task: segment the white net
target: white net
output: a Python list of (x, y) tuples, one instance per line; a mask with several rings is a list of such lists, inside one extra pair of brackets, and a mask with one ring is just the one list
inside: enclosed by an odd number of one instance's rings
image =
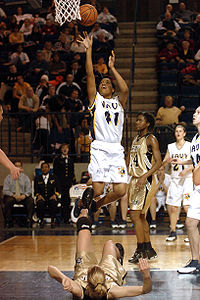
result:
[(80, 0), (54, 0), (55, 4), (56, 15), (55, 20), (57, 22), (61, 25), (60, 26), (66, 22), (70, 22), (77, 19), (81, 20), (80, 13)]

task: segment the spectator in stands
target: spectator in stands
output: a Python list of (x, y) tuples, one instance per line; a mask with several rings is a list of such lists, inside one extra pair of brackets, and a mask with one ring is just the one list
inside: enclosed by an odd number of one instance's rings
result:
[(39, 15), (40, 14), (35, 14), (34, 20), (34, 24), (38, 26), (40, 28), (44, 25), (46, 24), (46, 20)]
[(11, 175), (7, 175), (7, 176), (4, 181), (3, 190), (4, 199), (3, 199), (5, 207), (5, 219), (6, 227), (9, 228), (13, 227), (12, 209), (14, 204), (21, 204), (25, 207), (27, 215), (27, 220), (26, 225), (28, 228), (32, 227), (32, 217), (34, 205), (34, 202), (31, 196), (32, 195), (31, 184), (30, 180), (27, 175), (24, 174), (22, 168), (22, 162), (18, 160), (17, 159), (14, 163), (15, 167), (21, 168), (20, 176), (16, 179), (12, 179)]
[(150, 211), (152, 220), (150, 225), (150, 229), (156, 229), (157, 226), (156, 221), (156, 212), (158, 212), (162, 206), (163, 206), (166, 211), (166, 207), (165, 205), (167, 193), (170, 182), (170, 175), (166, 174), (163, 166), (162, 166), (158, 169), (157, 174), (157, 179), (156, 186), (154, 192), (154, 196), (153, 194), (152, 201), (150, 207)]
[(99, 15), (98, 13), (97, 22), (99, 22), (100, 23), (102, 28), (104, 28), (108, 31), (114, 34), (116, 32), (117, 26), (117, 21), (116, 17), (113, 16), (109, 11), (108, 7), (104, 6), (103, 10)]
[(19, 31), (19, 27), (20, 26), (16, 25), (15, 26), (12, 33), (9, 36), (9, 43), (12, 45), (20, 44), (24, 42), (24, 34), (20, 32)]
[(2, 8), (0, 8), (0, 19), (6, 19), (7, 18), (6, 14)]
[(71, 65), (70, 66), (70, 72), (73, 76), (74, 78), (74, 82), (78, 84), (80, 87), (82, 79), (85, 74), (83, 71), (82, 67), (80, 66), (78, 61), (72, 61)]
[(10, 99), (10, 101), (7, 106), (7, 109), (12, 112), (18, 112), (18, 104), (21, 97), (22, 96), (26, 94), (26, 89), (30, 87), (30, 84), (24, 81), (24, 79), (22, 75), (18, 75), (17, 77), (17, 81), (14, 86), (13, 89), (13, 98)]
[(70, 200), (69, 190), (75, 180), (74, 169), (74, 161), (73, 157), (69, 154), (69, 144), (62, 144), (61, 149), (60, 147), (61, 154), (57, 157), (55, 159), (53, 165), (53, 171), (54, 173), (57, 177), (60, 183), (61, 187), (61, 198), (62, 212), (62, 216), (64, 223), (68, 224), (69, 223), (70, 215), (70, 206), (71, 198)]
[(181, 49), (179, 50), (179, 54), (177, 58), (176, 58), (179, 64), (179, 68), (182, 69), (186, 67), (186, 64), (188, 67), (188, 64), (194, 64), (194, 53), (190, 48), (190, 42), (185, 40), (181, 42)]
[(50, 63), (53, 53), (52, 48), (53, 48), (52, 43), (51, 41), (46, 41), (44, 45), (44, 47), (42, 51), (43, 57), (43, 59), (49, 63)]
[(81, 162), (85, 162), (89, 163), (90, 159), (90, 145), (92, 141), (90, 136), (89, 133), (89, 128), (88, 130), (87, 128), (82, 130), (78, 138), (78, 152), (77, 150), (78, 157), (81, 153)]
[(57, 95), (64, 95), (65, 97), (69, 97), (73, 89), (76, 88), (79, 90), (79, 94), (81, 91), (81, 89), (79, 85), (75, 82), (74, 81), (74, 76), (72, 74), (68, 73), (66, 76), (66, 81), (60, 84), (57, 89), (56, 92)]
[(42, 75), (47, 74), (48, 76), (49, 67), (49, 63), (44, 60), (43, 57), (42, 51), (38, 50), (36, 54), (36, 59), (32, 60), (29, 66), (29, 79), (31, 83), (31, 85), (35, 85), (36, 86), (40, 79)]
[(97, 35), (97, 39), (94, 39), (93, 42), (93, 47), (94, 51), (97, 55), (98, 56), (103, 56), (106, 62), (108, 60), (108, 56), (111, 50), (113, 49), (114, 45), (113, 41), (111, 40), (107, 40), (104, 33), (102, 32)]
[(15, 26), (18, 25), (17, 22), (17, 20), (15, 16), (14, 15), (10, 16), (7, 20), (7, 30), (11, 33), (14, 29)]
[[(60, 34), (58, 38), (58, 42), (54, 44), (55, 49), (61, 50), (66, 51), (64, 52), (69, 52), (70, 50), (71, 44), (73, 40), (73, 36), (70, 33), (70, 32), (69, 28), (65, 28), (64, 30), (60, 32)], [(60, 41), (61, 44), (60, 49), (59, 49), (57, 45)]]
[(191, 39), (191, 34), (190, 29), (185, 29), (183, 38), (180, 42), (181, 48), (182, 46), (182, 41), (188, 41), (190, 44), (190, 48), (193, 52), (194, 48), (194, 41), (195, 40)]
[(52, 61), (50, 63), (50, 72), (49, 70), (50, 75), (54, 78), (56, 76), (60, 75), (64, 75), (65, 72), (66, 74), (66, 65), (64, 61), (60, 59), (60, 55), (59, 52), (54, 52)]
[(100, 73), (106, 75), (104, 74), (108, 74), (108, 70), (107, 65), (106, 65), (103, 57), (100, 57), (98, 60), (97, 67), (97, 71)]
[(185, 109), (184, 105), (179, 108), (175, 106), (173, 106), (173, 98), (170, 96), (166, 96), (165, 99), (165, 107), (160, 107), (157, 113), (156, 118), (156, 123), (160, 125), (171, 125), (179, 123), (179, 119), (178, 119), (181, 114)]
[(196, 52), (199, 48), (200, 50), (200, 14), (198, 14), (192, 25), (192, 29), (194, 30), (194, 33), (195, 47)]
[(39, 26), (38, 25), (34, 25), (33, 29), (32, 27), (32, 32), (30, 36), (29, 34), (29, 40), (33, 42), (37, 45), (41, 44), (42, 42), (42, 37)]
[(7, 43), (8, 45), (7, 40), (7, 31), (5, 26), (3, 25), (5, 24), (0, 24), (0, 63), (2, 64), (7, 62), (8, 60), (8, 54)]
[(27, 18), (27, 19), (24, 20), (24, 22), (19, 31), (24, 34), (25, 39), (27, 40), (28, 36), (31, 35), (32, 31), (33, 25), (31, 22), (31, 20)]
[(169, 12), (171, 15), (173, 19), (173, 6), (170, 4), (166, 4), (165, 8), (165, 12), (160, 16), (160, 18), (162, 21), (165, 17), (165, 13)]
[(113, 35), (109, 32), (107, 30), (103, 29), (100, 27), (100, 23), (96, 22), (93, 27), (90, 33), (89, 32), (89, 37), (91, 37), (91, 35), (92, 35), (94, 39), (98, 39), (98, 34), (100, 33), (104, 33), (107, 40), (113, 40)]
[(43, 101), (43, 98), (48, 94), (49, 84), (48, 85), (49, 79), (47, 75), (42, 75), (40, 79), (39, 85), (36, 88), (35, 93), (39, 98), (40, 102), (39, 103), (39, 107)]
[(166, 35), (174, 37), (180, 29), (180, 25), (174, 20), (173, 20), (170, 12), (168, 11), (167, 11), (164, 16), (164, 17), (157, 25), (156, 30), (157, 28), (157, 33), (158, 37), (161, 37), (162, 35)]
[(30, 61), (28, 55), (24, 52), (23, 51), (23, 46), (20, 44), (18, 44), (16, 49), (17, 51), (11, 54), (10, 57), (10, 63), (16, 65), (20, 73), (21, 72), (22, 72), (26, 70), (27, 66), (27, 63), (28, 65)]
[(33, 141), (33, 150), (36, 155), (36, 152), (39, 156), (40, 160), (49, 161), (48, 153), (50, 153), (49, 136), (50, 132), (50, 128), (49, 117), (44, 110), (41, 110), (40, 114), (39, 115), (36, 119), (35, 122), (36, 128), (35, 135)]
[(46, 17), (46, 20), (50, 20), (53, 24), (56, 24), (55, 19), (56, 13), (55, 8), (53, 11), (49, 13)]
[(195, 55), (194, 57), (196, 61), (200, 61), (200, 48)]
[(70, 111), (71, 113), (70, 121), (70, 125), (73, 129), (74, 128), (79, 124), (79, 121), (82, 115), (82, 113), (84, 109), (83, 103), (79, 98), (79, 93), (77, 89), (75, 88), (74, 88), (71, 93), (69, 98), (66, 101), (65, 108), (66, 106), (66, 111)]
[(97, 10), (98, 13), (100, 13), (101, 9), (101, 5), (98, 1), (94, 0), (90, 0), (88, 1), (90, 5), (94, 6)]
[(50, 19), (47, 19), (46, 22), (46, 24), (42, 27), (41, 32), (43, 35), (47, 35), (47, 36), (51, 35), (55, 35), (57, 32), (57, 28), (52, 22)]
[(2, 78), (1, 85), (0, 95), (0, 99), (4, 100), (5, 105), (7, 105), (12, 97), (13, 89), (14, 86), (17, 81), (17, 78), (18, 74), (16, 66), (13, 64), (9, 66), (9, 71), (5, 76), (5, 78)]
[(37, 209), (37, 213), (39, 220), (40, 228), (44, 228), (44, 223), (45, 207), (49, 206), (48, 207), (50, 212), (51, 222), (51, 228), (55, 228), (56, 209), (57, 207), (59, 194), (60, 190), (59, 183), (55, 175), (49, 173), (50, 171), (50, 167), (48, 163), (44, 162), (41, 166), (42, 175), (35, 177), (34, 186), (34, 190), (36, 198)]
[(26, 132), (29, 132), (32, 127), (33, 119), (32, 120), (31, 115), (33, 112), (37, 112), (39, 107), (39, 100), (38, 96), (34, 94), (33, 89), (32, 87), (28, 87), (25, 95), (21, 96), (19, 101), (18, 108), (23, 114), (20, 117), (19, 124), (19, 128), (18, 126), (17, 131), (21, 131), (22, 130)]
[(178, 53), (177, 49), (174, 48), (174, 44), (172, 42), (168, 42), (170, 43), (167, 43), (166, 47), (164, 48), (158, 53), (157, 58), (158, 63), (161, 68), (166, 69), (176, 68), (177, 63)]
[(55, 113), (51, 114), (50, 115), (50, 142), (51, 146), (54, 151), (55, 152), (59, 150), (61, 145), (64, 143), (69, 143), (67, 144), (73, 145), (73, 132), (71, 127), (70, 126), (69, 122), (70, 116), (69, 117), (70, 109), (66, 110), (66, 99), (62, 95), (56, 96), (49, 99), (47, 107), (50, 111)]
[(56, 96), (55, 91), (55, 86), (51, 84), (50, 83), (48, 89), (48, 93), (47, 95), (43, 97), (42, 101), (39, 107), (39, 111), (46, 111), (46, 106), (48, 103), (51, 97), (56, 97), (55, 94)]
[(181, 2), (179, 5), (179, 9), (176, 13), (175, 11), (174, 17), (178, 23), (191, 23), (192, 19), (193, 12), (189, 10), (186, 9), (186, 6), (184, 2)]
[(32, 19), (32, 14), (23, 14), (22, 7), (17, 7), (17, 14), (14, 14), (14, 15), (17, 20), (17, 24), (19, 25), (21, 21), (21, 24), (26, 18), (31, 19)]

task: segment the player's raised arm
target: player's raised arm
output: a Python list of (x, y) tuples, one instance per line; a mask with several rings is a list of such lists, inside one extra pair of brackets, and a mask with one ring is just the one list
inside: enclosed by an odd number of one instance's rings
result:
[(120, 74), (119, 74), (114, 65), (115, 63), (115, 55), (113, 50), (109, 58), (109, 64), (108, 62), (109, 67), (113, 74), (117, 82), (117, 84), (119, 88), (119, 100), (121, 104), (123, 107), (124, 108), (126, 107), (126, 103), (128, 98), (128, 87), (125, 81)]
[(55, 267), (50, 265), (48, 268), (48, 270), (50, 277), (56, 280), (60, 283), (61, 283), (64, 289), (70, 292), (76, 297), (81, 298), (82, 294), (82, 292), (80, 286), (74, 281), (70, 278), (64, 275), (59, 269)]
[(84, 32), (84, 39), (81, 35), (79, 38), (79, 42), (83, 44), (85, 46), (86, 50), (86, 65), (87, 83), (87, 90), (89, 102), (90, 107), (93, 103), (94, 99), (96, 95), (96, 87), (95, 78), (93, 70), (92, 57), (92, 52), (93, 36), (89, 37), (87, 33), (88, 32)]
[(143, 259), (139, 259), (139, 269), (143, 276), (143, 285), (141, 286), (115, 286), (109, 290), (108, 299), (119, 298), (128, 297), (132, 297), (137, 296), (143, 294), (149, 293), (152, 289), (152, 280), (150, 274), (150, 269), (147, 260)]

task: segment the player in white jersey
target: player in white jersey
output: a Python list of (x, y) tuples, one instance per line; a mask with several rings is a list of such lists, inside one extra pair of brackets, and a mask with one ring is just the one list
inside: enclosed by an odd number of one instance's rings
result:
[[(177, 239), (176, 230), (177, 219), (179, 212), (183, 201), (183, 206), (186, 213), (187, 213), (188, 207), (190, 203), (190, 199), (193, 188), (192, 175), (192, 171), (193, 167), (188, 165), (183, 166), (177, 164), (173, 164), (171, 170), (171, 181), (168, 189), (166, 202), (170, 219), (170, 224), (171, 230), (170, 234), (166, 239), (166, 241), (174, 241)], [(185, 141), (186, 131), (184, 125), (177, 125), (175, 129), (175, 134), (176, 142), (169, 144), (167, 150), (163, 163), (164, 166), (173, 159), (178, 157), (182, 161), (187, 161), (190, 157), (190, 142)]]
[[(124, 196), (126, 191), (127, 175), (127, 171), (124, 156), (124, 149), (121, 143), (123, 130), (124, 112), (128, 96), (128, 88), (126, 83), (114, 67), (115, 57), (113, 50), (109, 58), (109, 67), (116, 81), (119, 88), (119, 92), (118, 97), (113, 97), (114, 89), (111, 79), (108, 77), (102, 79), (99, 85), (98, 91), (97, 91), (93, 69), (92, 58), (92, 51), (93, 37), (89, 38), (87, 33), (84, 31), (84, 37), (80, 37), (80, 42), (86, 47), (86, 63), (87, 85), (87, 89), (89, 101), (89, 109), (92, 115), (92, 123), (91, 134), (93, 141), (91, 144), (91, 157), (88, 169), (92, 179), (92, 183), (94, 191), (94, 198), (98, 201), (92, 201), (92, 211), (95, 212), (102, 206), (117, 200)], [(101, 196), (104, 191), (104, 187), (107, 182), (113, 184), (113, 191), (109, 192), (106, 196), (97, 200), (97, 197)], [(93, 194), (89, 193), (88, 197), (91, 198)]]
[(200, 175), (199, 171), (200, 161), (200, 105), (196, 110), (193, 115), (193, 124), (197, 127), (198, 133), (194, 137), (191, 143), (191, 159), (184, 162), (179, 159), (175, 159), (171, 162), (175, 164), (180, 164), (184, 165), (193, 164), (194, 169), (193, 174), (194, 189), (191, 198), (186, 220), (186, 225), (189, 239), (190, 243), (190, 246), (192, 257), (191, 261), (183, 268), (179, 269), (178, 272), (184, 274), (200, 272), (200, 268), (199, 259), (200, 259), (199, 252), (199, 242), (200, 242), (198, 226), (200, 219), (200, 179), (199, 175)]

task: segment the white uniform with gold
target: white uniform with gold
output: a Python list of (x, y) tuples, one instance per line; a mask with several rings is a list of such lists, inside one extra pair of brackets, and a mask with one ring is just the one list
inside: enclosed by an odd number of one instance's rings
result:
[(93, 105), (88, 109), (91, 111), (92, 117), (91, 135), (94, 141), (91, 143), (90, 162), (88, 170), (92, 178), (93, 183), (94, 182), (127, 183), (127, 171), (125, 162), (124, 157), (124, 149), (121, 143), (123, 131), (124, 115), (124, 111), (122, 106), (118, 99), (118, 97), (114, 97), (110, 99), (106, 99), (97, 92)]
[[(187, 217), (195, 219), (200, 220), (200, 185), (196, 186), (194, 184), (194, 189), (192, 194), (191, 197), (190, 205), (188, 210)], [(196, 134), (193, 139), (191, 143), (191, 157), (193, 161), (193, 164), (194, 168), (195, 168), (200, 160), (200, 135), (198, 134)]]
[[(183, 205), (189, 205), (190, 203), (191, 194), (193, 190), (193, 187), (192, 172), (189, 173), (184, 176), (180, 176), (180, 174), (184, 169), (189, 167), (189, 165), (182, 165), (174, 164), (176, 165), (172, 165), (171, 176), (171, 181), (168, 190), (166, 202), (168, 205), (180, 207), (183, 200)], [(190, 142), (186, 141), (185, 141), (184, 145), (179, 149), (177, 147), (176, 142), (168, 145), (168, 149), (170, 157), (171, 158), (178, 158), (183, 161), (189, 160), (190, 158)]]

